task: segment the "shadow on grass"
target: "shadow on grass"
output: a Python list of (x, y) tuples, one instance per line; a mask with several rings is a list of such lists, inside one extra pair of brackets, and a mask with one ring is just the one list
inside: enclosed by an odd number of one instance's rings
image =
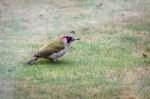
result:
[(33, 66), (37, 65), (35, 66), (39, 65), (43, 65), (41, 66), (45, 65), (46, 67), (46, 65), (57, 66), (61, 66), (65, 65), (63, 66), (68, 65), (66, 66), (70, 65), (73, 66), (74, 65), (73, 62), (65, 60), (59, 60), (55, 62), (49, 60), (43, 59), (40, 60), (35, 62), (37, 63), (30, 65), (26, 63), (25, 62), (25, 66)]

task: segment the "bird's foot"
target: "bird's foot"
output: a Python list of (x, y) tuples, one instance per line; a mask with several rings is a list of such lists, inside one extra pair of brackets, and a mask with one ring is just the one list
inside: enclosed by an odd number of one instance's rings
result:
[(57, 62), (57, 59), (49, 59), (50, 61), (54, 63)]

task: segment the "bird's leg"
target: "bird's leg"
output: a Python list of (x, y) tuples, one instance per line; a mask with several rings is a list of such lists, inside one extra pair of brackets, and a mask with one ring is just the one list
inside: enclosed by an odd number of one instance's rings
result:
[(58, 60), (56, 59), (49, 58), (50, 61), (55, 62)]
[(33, 57), (32, 60), (28, 61), (27, 64), (31, 65), (35, 63), (35, 61), (39, 58), (37, 57)]
[(53, 62), (56, 62), (57, 60), (58, 59), (53, 59)]
[(52, 54), (54, 55), (51, 55), (48, 57), (50, 61), (55, 62), (57, 61), (56, 53)]

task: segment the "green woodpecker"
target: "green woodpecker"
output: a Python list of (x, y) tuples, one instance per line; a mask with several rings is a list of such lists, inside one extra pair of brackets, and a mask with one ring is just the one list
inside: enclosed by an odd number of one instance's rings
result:
[(74, 37), (69, 35), (65, 35), (65, 36), (60, 37), (54, 40), (50, 41), (42, 47), (36, 52), (35, 53), (33, 56), (32, 60), (28, 61), (27, 64), (31, 64), (30, 65), (34, 63), (35, 63), (36, 60), (40, 58), (45, 58), (53, 61), (57, 61), (58, 58), (62, 56), (67, 52), (68, 48), (70, 48), (70, 44), (74, 41), (76, 40), (80, 40), (80, 38), (74, 38)]

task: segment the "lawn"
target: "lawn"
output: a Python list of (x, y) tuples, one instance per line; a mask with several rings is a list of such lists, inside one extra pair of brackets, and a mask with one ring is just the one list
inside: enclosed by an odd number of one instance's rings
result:
[[(150, 46), (150, 0), (74, 0), (4, 0), (0, 0), (0, 74), (0, 99), (150, 99)], [(81, 40), (72, 44), (68, 52), (64, 57), (60, 58), (58, 62), (54, 63), (49, 61), (50, 60), (42, 59), (38, 60), (35, 65), (27, 65), (26, 62), (31, 59), (34, 52), (49, 40), (65, 34), (70, 34), (70, 31), (75, 31), (73, 35), (81, 38)]]

